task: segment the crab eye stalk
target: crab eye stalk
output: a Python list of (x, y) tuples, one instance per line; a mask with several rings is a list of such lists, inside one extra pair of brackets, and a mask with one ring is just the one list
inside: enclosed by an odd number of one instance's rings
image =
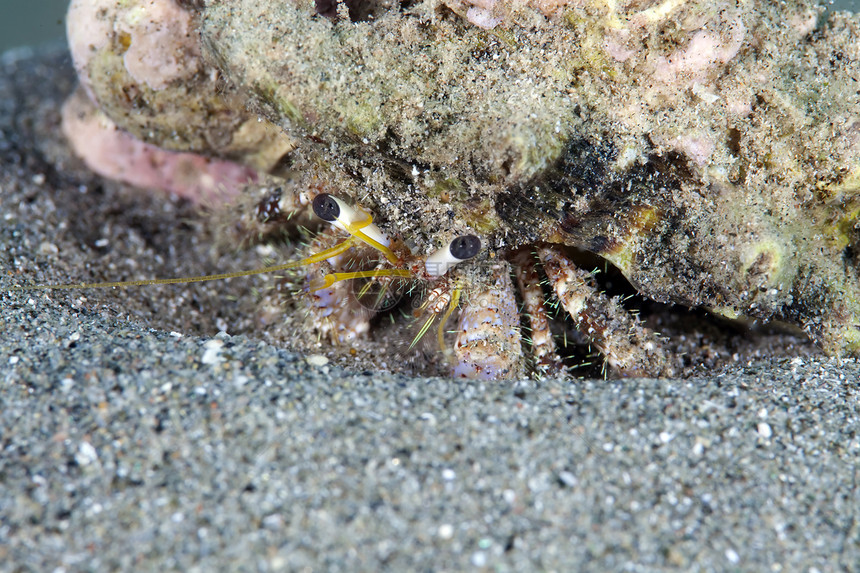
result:
[(323, 220), (344, 231), (383, 253), (389, 261), (396, 262), (398, 257), (389, 249), (390, 243), (388, 238), (372, 221), (372, 215), (360, 208), (356, 209), (334, 196), (326, 193), (320, 193), (314, 199), (312, 205), (314, 213)]
[(430, 254), (425, 261), (425, 267), (427, 274), (433, 277), (439, 277), (445, 275), (450, 268), (463, 261), (473, 257), (479, 253), (481, 248), (481, 242), (479, 238), (473, 235), (457, 236), (444, 247)]

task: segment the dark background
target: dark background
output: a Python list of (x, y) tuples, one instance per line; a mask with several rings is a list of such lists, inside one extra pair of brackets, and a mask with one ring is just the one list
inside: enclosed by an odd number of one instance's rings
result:
[[(70, 0), (0, 0), (0, 52), (15, 47), (27, 45), (35, 45), (64, 37), (64, 15)], [(856, 11), (860, 10), (860, 0), (836, 0), (830, 3), (834, 9), (850, 9)]]

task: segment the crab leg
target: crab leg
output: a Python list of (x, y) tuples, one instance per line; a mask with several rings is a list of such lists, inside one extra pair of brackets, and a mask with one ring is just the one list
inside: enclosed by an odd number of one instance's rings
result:
[(457, 362), (453, 372), (456, 377), (483, 379), (513, 378), (522, 374), (522, 351), (519, 328), (519, 318), (512, 284), (510, 278), (510, 266), (506, 263), (499, 263), (492, 266), (488, 287), (476, 293), (469, 293), (466, 305), (461, 309), (454, 351)]
[[(374, 312), (360, 303), (354, 292), (350, 281), (339, 281), (323, 288), (311, 289), (309, 295), (311, 299), (310, 312), (317, 330), (321, 336), (328, 336), (333, 344), (349, 342), (367, 334)], [(309, 284), (323, 280), (333, 272), (350, 268), (355, 262), (355, 255), (347, 251), (333, 256), (325, 260), (308, 265), (308, 280)], [(313, 243), (313, 247), (324, 247), (338, 240), (339, 236), (333, 227), (323, 231)]]
[(549, 246), (538, 248), (538, 255), (542, 262), (546, 274), (561, 304), (572, 318), (576, 326), (601, 352), (612, 369), (618, 374), (624, 376), (668, 376), (674, 373), (675, 369), (663, 347), (661, 339), (656, 333), (644, 326), (613, 299), (598, 291), (589, 272), (578, 268), (556, 248)]
[(521, 249), (512, 256), (511, 261), (514, 267), (517, 284), (523, 300), (523, 313), (527, 316), (531, 332), (530, 343), (536, 370), (541, 373), (548, 373), (559, 372), (562, 367), (556, 352), (556, 346), (551, 333), (548, 314), (544, 305), (544, 295), (536, 266), (536, 254), (530, 249)]

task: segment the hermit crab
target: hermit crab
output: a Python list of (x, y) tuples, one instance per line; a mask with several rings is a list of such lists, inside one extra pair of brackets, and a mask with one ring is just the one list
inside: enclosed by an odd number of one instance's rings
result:
[[(403, 242), (393, 242), (374, 224), (369, 213), (355, 210), (339, 199), (323, 193), (314, 197), (313, 210), (321, 219), (350, 234), (349, 239), (299, 262), (296, 267), (326, 261), (321, 277), (308, 282), (316, 323), (324, 329), (333, 328), (332, 342), (344, 344), (366, 332), (375, 313), (386, 305), (379, 305), (380, 293), (385, 297), (398, 288), (411, 290), (411, 283), (417, 279), (430, 285), (421, 290), (416, 316), (428, 315), (412, 344), (419, 341), (440, 314), (436, 337), (441, 354), (446, 355), (445, 324), (463, 298), (452, 351), (454, 375), (473, 378), (496, 378), (522, 374), (522, 348), (518, 305), (511, 278), (511, 266), (503, 260), (487, 265), (486, 273), (475, 272), (459, 273), (454, 266), (479, 254), (482, 242), (474, 235), (460, 235), (426, 257), (415, 257)], [(627, 314), (594, 287), (590, 274), (580, 270), (557, 248), (543, 246), (536, 252), (521, 250), (511, 257), (529, 326), (533, 369), (537, 372), (560, 371), (536, 265), (539, 259), (559, 300), (576, 324), (606, 356), (607, 363), (618, 373), (670, 374), (673, 366), (662, 350), (658, 337)], [(354, 238), (382, 254), (389, 265), (356, 271), (363, 261), (376, 259), (355, 255), (344, 260), (338, 258), (353, 246)], [(383, 288), (372, 289), (376, 300), (367, 305), (367, 286), (360, 289), (335, 284), (354, 279), (383, 280)], [(403, 285), (393, 286), (390, 279), (402, 279)]]
[[(559, 369), (556, 338), (571, 329), (551, 325), (567, 314), (582, 342), (598, 350), (614, 374), (667, 375), (683, 372), (685, 359), (670, 351), (665, 338), (632, 314), (587, 271), (599, 266), (624, 278), (644, 299), (705, 310), (721, 318), (792, 324), (831, 355), (860, 354), (860, 283), (858, 273), (860, 194), (860, 28), (856, 15), (835, 12), (823, 21), (817, 4), (800, 0), (772, 3), (701, 0), (418, 1), (414, 2), (277, 0), (73, 0), (69, 16), (70, 44), (83, 87), (67, 107), (65, 125), (73, 146), (94, 169), (135, 182), (139, 165), (168, 164), (181, 152), (242, 166), (215, 186), (225, 195), (248, 197), (260, 189), (256, 218), (237, 225), (260, 235), (317, 201), (353, 214), (317, 236), (298, 266), (309, 269), (307, 302), (310, 328), (341, 344), (368, 334), (380, 309), (356, 303), (355, 292), (385, 298), (414, 279), (427, 285), (415, 299), (422, 333), (433, 322), (456, 375), (497, 378)], [(134, 140), (138, 151), (119, 174), (93, 148), (92, 117), (99, 117), (101, 132)], [(213, 181), (214, 168), (197, 165), (198, 180)], [(447, 333), (449, 316), (457, 315), (453, 337)], [(435, 260), (445, 272), (429, 272)]]

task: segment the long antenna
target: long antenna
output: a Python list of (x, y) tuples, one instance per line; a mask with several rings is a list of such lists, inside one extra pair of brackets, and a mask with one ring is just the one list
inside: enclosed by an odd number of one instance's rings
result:
[(180, 284), (221, 280), (230, 278), (248, 276), (293, 269), (322, 261), (345, 252), (355, 243), (356, 239), (351, 237), (344, 241), (326, 250), (300, 260), (256, 269), (190, 277), (103, 282), (87, 283), (74, 283), (51, 285), (37, 285), (13, 287), (9, 289), (13, 291), (36, 290), (62, 290), (96, 288), (105, 288), (172, 284)]
[(124, 281), (88, 283), (75, 283), (51, 285), (39, 285), (8, 287), (12, 291), (37, 290), (62, 290), (96, 288), (128, 287), (135, 286), (190, 283), (220, 280), (230, 278), (261, 274), (291, 269), (305, 265), (304, 261), (299, 261), (250, 270), (182, 278), (149, 279)]

